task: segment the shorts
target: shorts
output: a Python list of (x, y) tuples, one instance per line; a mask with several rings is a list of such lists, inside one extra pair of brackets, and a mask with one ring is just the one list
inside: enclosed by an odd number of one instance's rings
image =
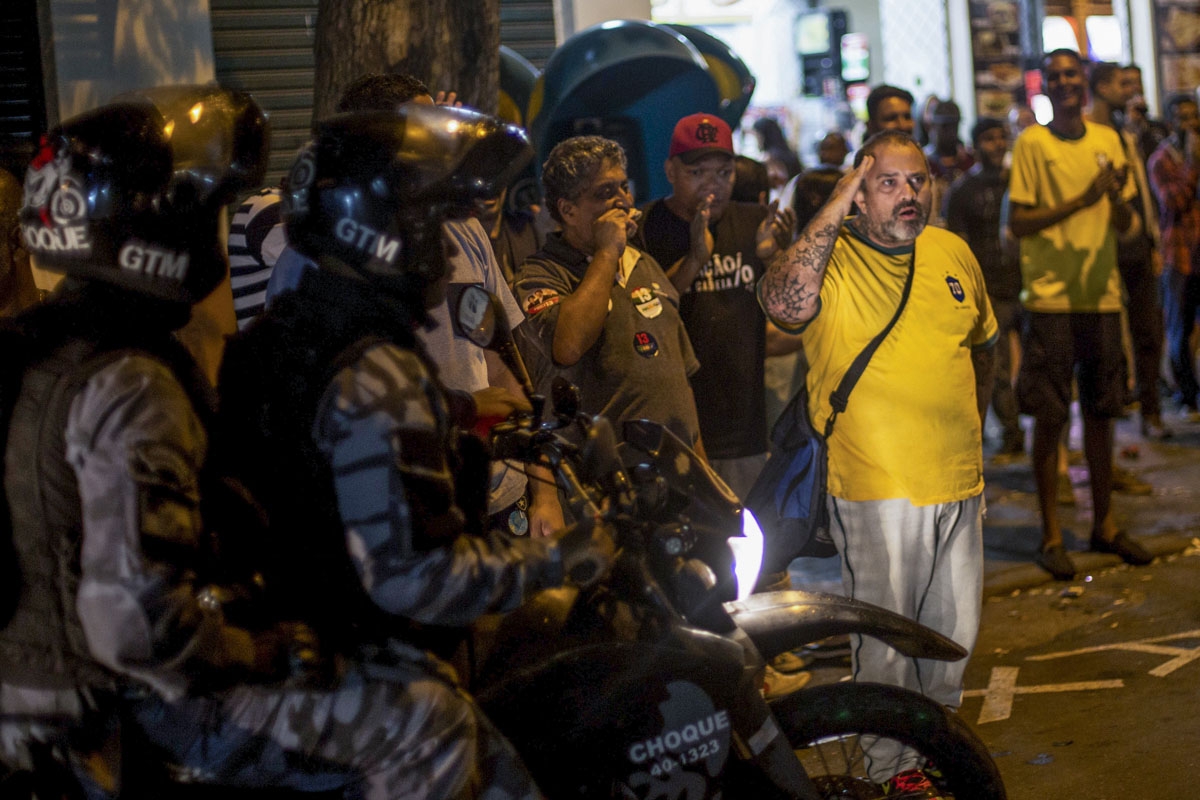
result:
[(1042, 422), (1060, 424), (1069, 420), (1073, 378), (1077, 382), (1080, 405), (1084, 413), (1092, 417), (1114, 418), (1122, 415), (1124, 409), (1125, 363), (1121, 340), (1120, 314), (1116, 312), (1086, 312), (1046, 313), (1032, 312), (1027, 315), (1022, 338), (1022, 360), (1017, 381), (1016, 392), (1020, 411)]

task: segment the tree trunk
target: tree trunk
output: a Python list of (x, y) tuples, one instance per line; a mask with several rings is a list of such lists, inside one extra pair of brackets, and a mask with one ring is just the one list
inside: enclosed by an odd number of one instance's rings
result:
[(367, 73), (403, 72), (421, 79), (435, 95), (438, 91), (456, 91), (462, 104), (494, 115), (497, 107), (499, 87), (499, 0), (320, 0), (316, 28), (314, 98), (314, 120), (321, 120), (334, 113), (340, 95), (351, 81)]

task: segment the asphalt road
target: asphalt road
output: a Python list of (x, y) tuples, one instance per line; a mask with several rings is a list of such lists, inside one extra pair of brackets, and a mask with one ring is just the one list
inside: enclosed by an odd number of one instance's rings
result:
[(986, 603), (979, 643), (966, 673), (967, 694), (960, 712), (991, 749), (1013, 800), (1079, 797), (1100, 800), (1200, 798), (1196, 772), (1200, 764), (1200, 717), (1197, 713), (1197, 685), (1200, 673), (1200, 550), (1191, 549), (1140, 568), (1110, 567), (1069, 585), (1055, 584), (990, 598)]
[[(1200, 796), (1200, 714), (1196, 713), (1200, 672), (1200, 548), (1189, 548), (1137, 569), (1108, 563), (1070, 583), (1046, 583), (986, 598), (978, 645), (967, 669), (961, 714), (986, 744), (1000, 768), (1010, 800), (1058, 800), (1063, 797), (1096, 800), (1189, 800)], [(849, 657), (809, 658), (814, 684), (842, 680), (849, 675)]]
[[(962, 714), (993, 752), (1013, 800), (1084, 798), (1091, 800), (1169, 800), (1200, 798), (1200, 718), (1197, 685), (1200, 681), (1200, 446), (1200, 424), (1172, 420), (1176, 435), (1163, 443), (1141, 440), (1136, 414), (1116, 424), (1116, 462), (1151, 486), (1148, 494), (1117, 494), (1113, 500), (1119, 526), (1140, 538), (1158, 558), (1150, 567), (1129, 568), (1110, 555), (1087, 552), (1087, 536), (1092, 522), (1086, 465), (1075, 463), (1070, 469), (1076, 504), (1058, 507), (1079, 576), (1071, 583), (1055, 582), (1032, 561), (1040, 541), (1040, 523), (1028, 460), (986, 465), (985, 602), (979, 643), (968, 666)], [(794, 587), (840, 592), (837, 559), (799, 559), (790, 567)], [(815, 660), (811, 667), (816, 682), (839, 680), (849, 674), (849, 658)], [(1078, 421), (1071, 434), (1072, 449), (1079, 446)]]

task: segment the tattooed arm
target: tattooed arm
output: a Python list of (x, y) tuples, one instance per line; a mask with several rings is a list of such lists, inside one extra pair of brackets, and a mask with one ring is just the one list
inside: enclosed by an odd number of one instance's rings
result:
[(770, 318), (783, 326), (793, 328), (810, 321), (817, 311), (817, 300), (829, 260), (841, 226), (850, 209), (864, 177), (874, 163), (874, 156), (866, 156), (860, 166), (850, 171), (840, 179), (829, 200), (808, 224), (794, 244), (773, 259), (762, 279), (760, 294), (764, 309)]

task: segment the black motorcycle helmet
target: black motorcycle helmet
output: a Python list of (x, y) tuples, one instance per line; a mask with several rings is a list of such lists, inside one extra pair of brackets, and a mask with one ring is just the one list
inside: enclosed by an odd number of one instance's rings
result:
[(467, 216), (475, 199), (495, 196), (533, 156), (524, 130), (473, 111), (409, 102), (393, 111), (352, 112), (333, 117), (319, 126), (316, 138), (301, 150), (288, 175), (283, 196), (283, 212), (291, 245), (321, 265), (341, 262), (376, 287), (410, 304), (428, 307), (441, 299), (437, 284), (446, 271), (441, 230), (443, 220)]
[(268, 146), (265, 114), (250, 96), (209, 85), (153, 88), (120, 96), (110, 104), (72, 118), (46, 133), (26, 176), (20, 219), (22, 240), (40, 266), (84, 279), (102, 281), (158, 300), (192, 304), (206, 297), (224, 277), (226, 264), (217, 229), (223, 206), (261, 183), (266, 167)]

